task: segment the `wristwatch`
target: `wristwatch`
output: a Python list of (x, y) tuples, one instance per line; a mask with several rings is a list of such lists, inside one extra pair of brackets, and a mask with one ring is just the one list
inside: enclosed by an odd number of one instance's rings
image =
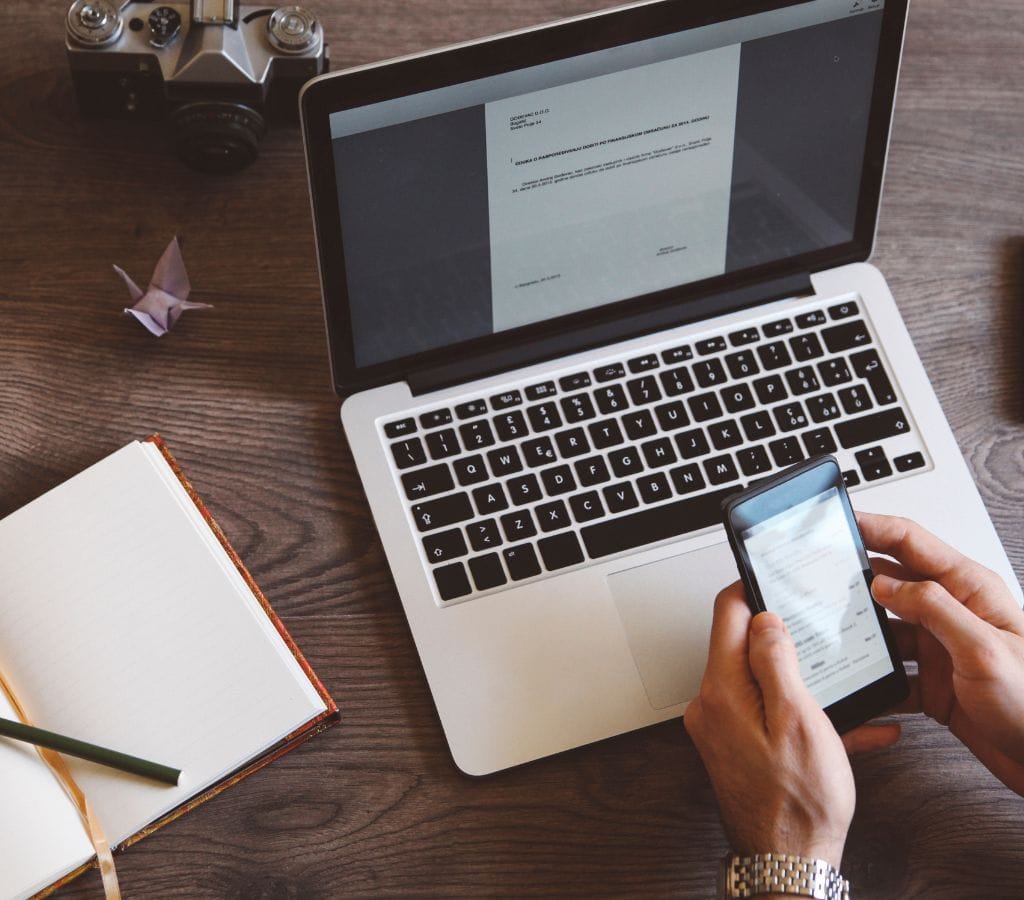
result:
[(779, 853), (754, 854), (742, 856), (731, 852), (723, 859), (720, 871), (720, 898), (747, 898), (774, 893), (817, 898), (821, 900), (849, 900), (849, 883), (840, 872), (824, 860)]

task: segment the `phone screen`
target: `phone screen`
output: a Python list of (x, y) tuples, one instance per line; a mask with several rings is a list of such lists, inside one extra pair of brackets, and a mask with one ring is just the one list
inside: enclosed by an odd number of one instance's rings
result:
[(832, 487), (777, 514), (753, 524), (739, 532), (766, 609), (779, 615), (786, 622), (797, 648), (801, 675), (814, 697), (825, 708), (895, 671), (866, 581), (862, 556), (850, 527), (838, 489)]

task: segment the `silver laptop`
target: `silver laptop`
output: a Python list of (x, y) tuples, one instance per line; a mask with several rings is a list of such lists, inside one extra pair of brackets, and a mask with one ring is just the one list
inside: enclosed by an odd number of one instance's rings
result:
[(738, 575), (720, 523), (722, 500), (732, 492), (809, 455), (835, 453), (858, 508), (913, 517), (1018, 586), (882, 274), (870, 263), (907, 7), (906, 0), (760, 2), (650, 2), (315, 79), (301, 95), (304, 134), (334, 385), (343, 400), (341, 417), (455, 762), (465, 773), (485, 774), (683, 714), (705, 665), (713, 597)]

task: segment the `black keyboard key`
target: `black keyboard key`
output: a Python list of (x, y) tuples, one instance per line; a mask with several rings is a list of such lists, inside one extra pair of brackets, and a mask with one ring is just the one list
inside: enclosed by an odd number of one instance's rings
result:
[(780, 430), (784, 432), (805, 428), (809, 424), (804, 410), (801, 404), (796, 402), (776, 406), (772, 411)]
[(716, 450), (724, 450), (737, 446), (743, 442), (738, 423), (726, 420), (709, 425), (707, 431)]
[(735, 414), (755, 407), (755, 401), (750, 389), (746, 384), (738, 384), (726, 388), (721, 391), (721, 396), (727, 411)]
[(435, 564), (448, 561), (467, 554), (468, 550), (460, 529), (455, 529), (430, 535), (422, 540), (427, 559), (431, 564)]
[(598, 407), (603, 415), (610, 415), (619, 413), (628, 408), (628, 401), (621, 385), (611, 385), (597, 390), (594, 394)]
[(878, 441), (901, 434), (908, 433), (911, 429), (909, 421), (900, 408), (895, 408), (839, 423), (834, 427), (841, 446), (847, 449)]
[(787, 398), (788, 394), (780, 375), (774, 375), (758, 379), (753, 382), (755, 391), (760, 401), (764, 404), (774, 403)]
[(501, 477), (519, 472), (524, 468), (518, 452), (514, 446), (504, 446), (491, 451), (486, 455), (492, 472), (497, 477)]
[(583, 428), (574, 428), (558, 433), (555, 437), (556, 444), (563, 458), (572, 458), (590, 452), (590, 447)]
[(682, 401), (671, 401), (655, 408), (654, 412), (662, 431), (669, 432), (688, 425), (690, 421)]
[(692, 417), (697, 422), (702, 422), (721, 417), (723, 414), (722, 408), (716, 394), (712, 393), (708, 393), (694, 396), (688, 400)]
[(803, 442), (807, 450), (808, 455), (812, 456), (835, 453), (838, 448), (834, 438), (830, 430), (826, 428), (809, 431), (802, 435)]
[(721, 502), (734, 491), (722, 490), (649, 507), (628, 515), (622, 515), (584, 527), (581, 532), (588, 555), (592, 558), (599, 558), (633, 549), (719, 524), (722, 518)]
[(850, 415), (854, 415), (868, 411), (873, 408), (874, 404), (865, 388), (859, 384), (839, 391), (839, 399), (846, 413)]
[(625, 439), (617, 420), (609, 419), (588, 425), (588, 431), (595, 449), (605, 449), (623, 443)]
[(595, 380), (599, 383), (603, 383), (624, 377), (625, 371), (623, 364), (608, 364), (594, 371)]
[(675, 440), (681, 456), (685, 459), (691, 459), (705, 455), (710, 452), (710, 447), (704, 433), (700, 428), (677, 434)]
[(408, 418), (388, 423), (384, 425), (384, 432), (387, 437), (392, 439), (405, 436), (415, 432), (417, 427), (414, 418)]
[[(556, 384), (552, 381), (549, 381), (526, 387), (523, 393), (528, 401), (537, 401), (547, 399), (556, 393)], [(586, 384), (589, 384), (589, 376), (583, 375), (587, 380)], [(567, 379), (562, 379), (563, 382)]]
[(871, 337), (863, 320), (857, 320), (852, 322), (830, 327), (821, 332), (828, 350), (832, 353), (840, 353), (871, 344)]
[(496, 522), (493, 518), (474, 522), (465, 527), (473, 550), (478, 552), (499, 547), (503, 541)]
[(616, 477), (623, 478), (641, 472), (643, 467), (639, 451), (634, 447), (628, 447), (613, 451), (609, 455), (609, 462)]
[(852, 380), (852, 376), (846, 363), (843, 357), (826, 361), (818, 364), (818, 369), (821, 375), (821, 380), (826, 387), (834, 387)]
[(474, 501), (480, 515), (488, 515), (508, 509), (509, 503), (502, 485), (497, 483), (493, 483), (482, 487), (477, 488), (472, 491)]
[(444, 602), (473, 593), (464, 567), (461, 561), (435, 569), (433, 573), (439, 595)]
[(448, 409), (440, 409), (420, 415), (419, 419), (420, 423), (424, 429), (429, 429), (449, 424), (452, 422), (452, 412)]
[(688, 393), (694, 390), (695, 385), (688, 371), (684, 366), (660, 373), (660, 378), (665, 394), (671, 397)]
[(511, 501), (513, 505), (519, 506), (540, 500), (543, 496), (537, 477), (532, 472), (509, 479), (505, 484)]
[(459, 484), (465, 486), (479, 483), (489, 478), (482, 456), (475, 455), (456, 460), (453, 464)]
[(586, 372), (582, 372), (562, 377), (559, 382), (561, 389), (567, 392), (576, 391), (590, 386), (592, 382), (590, 375)]
[(634, 374), (645, 372), (658, 368), (660, 364), (658, 358), (655, 354), (647, 354), (647, 355), (629, 360), (628, 365), (629, 371)]
[(460, 493), (428, 501), (412, 506), (412, 515), (420, 532), (426, 532), (453, 525), (473, 517), (473, 511), (467, 493)]
[(541, 539), (537, 544), (546, 568), (551, 571), (578, 564), (584, 561), (584, 555), (577, 536), (572, 532)]
[(902, 472), (911, 471), (925, 466), (925, 460), (923, 456), (920, 452), (914, 452), (912, 453), (903, 455), (894, 458), (893, 462), (897, 471)]
[(826, 322), (825, 312), (819, 310), (816, 310), (796, 316), (796, 323), (798, 327), (804, 329), (823, 324)]
[(439, 431), (435, 431), (426, 435), (426, 442), (431, 458), (435, 460), (447, 458), (459, 454), (461, 450), (455, 430), (446, 428)]
[(535, 431), (539, 432), (559, 427), (563, 424), (556, 405), (552, 401), (532, 406), (527, 408), (527, 415)]
[(657, 379), (653, 376), (647, 376), (627, 382), (627, 390), (635, 405), (641, 405), (656, 402), (662, 399), (662, 394), (658, 387)]
[(805, 399), (805, 403), (812, 420), (816, 423), (828, 422), (838, 418), (840, 414), (840, 409), (838, 403), (833, 395), (827, 393)]
[(694, 377), (698, 385), (703, 388), (709, 388), (717, 386), (726, 381), (726, 374), (721, 360), (717, 358), (712, 358), (705, 360), (701, 360), (693, 364), (692, 368)]
[(809, 366), (804, 366), (790, 370), (785, 373), (786, 380), (792, 393), (797, 396), (820, 389), (820, 384), (813, 368)]
[(641, 449), (648, 468), (658, 468), (675, 463), (677, 457), (671, 440), (665, 436), (642, 444)]
[(892, 384), (882, 365), (880, 358), (875, 350), (870, 350), (855, 354), (851, 358), (855, 372), (861, 377), (866, 379), (878, 405), (886, 405), (897, 401), (896, 395)]
[(824, 355), (824, 351), (816, 334), (812, 333), (802, 334), (790, 339), (790, 345), (794, 359), (798, 362), (805, 362), (814, 359), (819, 358)]
[(507, 579), (499, 557), (497, 553), (492, 553), (471, 559), (468, 564), (475, 584), (478, 591), (484, 591), (507, 584)]
[(418, 438), (413, 437), (391, 444), (391, 449), (396, 465), (400, 470), (424, 464), (427, 460), (423, 446)]
[(749, 350), (745, 350), (726, 356), (725, 360), (731, 374), (736, 379), (741, 379), (758, 374), (760, 370), (753, 352)]
[(535, 513), (542, 531), (546, 533), (568, 527), (572, 524), (565, 504), (561, 499), (536, 506)]
[(772, 464), (767, 453), (763, 447), (756, 446), (739, 450), (736, 455), (743, 473), (748, 478), (766, 473), (772, 468)]
[(645, 504), (653, 504), (668, 499), (672, 494), (668, 479), (662, 472), (649, 475), (645, 475), (638, 479), (636, 484), (641, 498)]
[(833, 306), (828, 309), (830, 317), (834, 320), (838, 320), (854, 316), (860, 313), (858, 306), (855, 302), (849, 301), (844, 303)]
[(866, 481), (874, 481), (892, 475), (892, 467), (884, 452), (883, 447), (873, 447), (856, 453), (855, 457), (863, 475)]
[(771, 442), (768, 446), (773, 458), (778, 466), (784, 467), (801, 461), (805, 458), (797, 438), (792, 436)]
[(712, 485), (718, 485), (737, 480), (740, 476), (730, 455), (728, 454), (704, 460), (703, 465), (709, 481)]
[(563, 398), (560, 403), (566, 422), (571, 423), (578, 423), (595, 417), (596, 413), (590, 397), (586, 394), (577, 394), (570, 397)]
[(502, 410), (523, 404), (523, 400), (521, 392), (517, 390), (507, 392), (491, 397), (490, 401), (492, 408), (496, 411)]
[(503, 552), (504, 560), (510, 576), (515, 581), (521, 580), (539, 575), (541, 570), (536, 554), (532, 545), (528, 543), (505, 549)]
[(531, 467), (546, 465), (557, 459), (552, 442), (548, 436), (526, 440), (520, 447), (527, 465)]
[(488, 410), (485, 400), (475, 400), (460, 404), (455, 407), (455, 413), (458, 419), (463, 420), (476, 417), (485, 414)]
[(729, 341), (733, 347), (741, 346), (757, 342), (761, 336), (757, 327), (749, 327), (729, 334)]
[(793, 323), (790, 319), (785, 319), (763, 325), (763, 332), (766, 337), (775, 337), (793, 332)]
[(847, 470), (842, 473), (844, 484), (847, 489), (853, 488), (861, 483), (861, 480), (859, 474), (856, 470), (850, 469), (852, 470)]
[(480, 420), (461, 425), (459, 429), (466, 448), (471, 451), (493, 445), (496, 441), (489, 422), (485, 420)]
[(454, 483), (449, 466), (444, 463), (406, 473), (402, 477), (402, 481), (408, 500), (414, 500), (423, 499), (437, 494), (446, 492), (454, 488)]
[(603, 488), (602, 493), (609, 512), (615, 514), (637, 507), (639, 503), (633, 485), (629, 482), (624, 482)]
[(627, 436), (634, 441), (657, 434), (657, 428), (653, 416), (647, 410), (640, 410), (629, 413), (622, 420)]
[(604, 510), (599, 495), (596, 491), (592, 491), (570, 497), (569, 505), (577, 522), (582, 523), (591, 521), (604, 515)]
[(521, 510), (501, 516), (500, 521), (506, 537), (510, 541), (523, 540), (537, 535), (537, 529), (529, 510)]
[(577, 478), (581, 486), (590, 487), (609, 481), (611, 476), (605, 461), (601, 456), (594, 456), (586, 459), (577, 461), (574, 465)]
[(576, 490), (576, 483), (569, 465), (563, 465), (550, 468), (541, 472), (541, 478), (548, 495), (555, 496)]
[(689, 346), (685, 345), (666, 350), (662, 352), (661, 356), (663, 362), (667, 365), (673, 365), (690, 360), (693, 356), (692, 350)]
[(759, 411), (742, 417), (740, 421), (748, 440), (754, 441), (773, 436), (777, 430), (768, 411)]
[(726, 342), (724, 337), (719, 336), (698, 342), (695, 346), (698, 354), (704, 356), (723, 351), (727, 349)]
[(669, 474), (678, 494), (683, 495), (703, 489), (706, 485), (703, 474), (696, 462), (671, 469)]
[(493, 422), (495, 430), (502, 441), (509, 442), (525, 436), (530, 432), (522, 412), (518, 410), (494, 416)]
[(788, 366), (792, 364), (792, 360), (788, 350), (784, 342), (778, 341), (773, 343), (762, 345), (757, 348), (758, 355), (765, 370), (772, 370)]

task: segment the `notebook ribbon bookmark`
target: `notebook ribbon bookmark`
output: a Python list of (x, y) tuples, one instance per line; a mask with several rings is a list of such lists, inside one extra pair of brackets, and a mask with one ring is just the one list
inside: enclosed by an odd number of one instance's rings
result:
[[(98, 819), (85, 795), (72, 776), (63, 757), (54, 751), (36, 746), (36, 750), (60, 783), (79, 813), (96, 853), (106, 900), (122, 900), (111, 849)], [(22, 706), (1, 673), (0, 675), (0, 688), (13, 707), (19, 719), (27, 725), (32, 725)]]

